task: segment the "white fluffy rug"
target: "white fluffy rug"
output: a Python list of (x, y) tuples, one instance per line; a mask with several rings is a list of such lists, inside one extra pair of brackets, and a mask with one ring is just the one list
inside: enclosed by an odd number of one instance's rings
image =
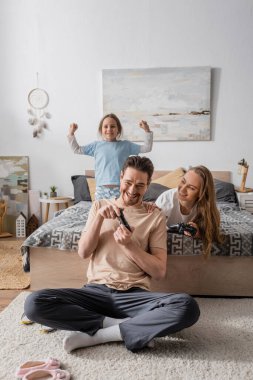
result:
[(20, 325), (20, 318), (23, 311), (23, 304), (28, 292), (22, 292), (0, 315), (0, 379), (13, 380), (16, 367), (27, 360), (45, 359), (50, 356), (55, 357), (62, 361), (64, 368), (70, 371), (73, 380), (180, 380), (253, 380), (253, 299), (233, 299), (197, 298), (201, 311), (201, 317), (198, 323), (192, 327), (169, 337), (156, 339), (154, 349), (146, 349), (137, 355), (127, 351), (122, 343), (114, 343), (77, 350), (70, 354), (65, 353), (62, 347), (62, 340), (67, 332), (59, 331), (48, 334), (40, 334), (38, 324), (27, 326)]

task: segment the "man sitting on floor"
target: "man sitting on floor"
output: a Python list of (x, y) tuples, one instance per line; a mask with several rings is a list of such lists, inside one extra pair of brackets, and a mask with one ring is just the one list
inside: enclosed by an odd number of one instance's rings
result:
[[(153, 212), (148, 213), (142, 201), (151, 179), (154, 170), (152, 162), (147, 157), (131, 156), (126, 160), (122, 169), (120, 181), (120, 197), (116, 199), (94, 201), (86, 225), (79, 242), (78, 254), (83, 258), (91, 257), (87, 274), (89, 283), (80, 289), (48, 289), (37, 291), (28, 296), (25, 303), (25, 314), (30, 320), (53, 328), (73, 331), (64, 340), (64, 348), (68, 352), (78, 348), (91, 346), (114, 341), (124, 341), (125, 346), (133, 352), (153, 345), (152, 338), (165, 336), (190, 326), (197, 322), (200, 313), (198, 305), (192, 297), (186, 294), (180, 294), (149, 292), (151, 278), (158, 280), (165, 277), (167, 256), (166, 243), (166, 226), (165, 217), (157, 207)], [(120, 222), (120, 209), (124, 209), (124, 216), (130, 226), (131, 231)]]

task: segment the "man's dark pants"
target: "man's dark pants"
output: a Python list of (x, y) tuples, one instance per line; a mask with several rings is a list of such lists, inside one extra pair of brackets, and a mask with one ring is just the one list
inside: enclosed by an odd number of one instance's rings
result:
[(151, 292), (138, 288), (132, 288), (125, 291), (121, 291), (110, 288), (105, 285), (89, 284), (80, 289), (46, 289), (34, 292), (28, 296), (25, 302), (25, 314), (30, 320), (53, 328), (65, 330), (85, 332), (90, 335), (94, 335), (98, 329), (102, 328), (105, 316), (113, 318), (131, 318), (119, 324), (121, 335), (128, 350), (135, 351), (141, 349), (146, 346), (149, 341), (156, 337), (161, 337), (174, 333), (190, 326), (197, 322), (200, 314), (199, 308), (197, 303), (191, 296), (181, 293), (165, 293)]

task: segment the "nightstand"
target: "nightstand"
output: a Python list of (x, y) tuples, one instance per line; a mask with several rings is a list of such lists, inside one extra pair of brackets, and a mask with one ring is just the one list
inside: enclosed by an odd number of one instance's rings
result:
[(51, 198), (41, 198), (39, 199), (40, 203), (45, 203), (46, 205), (46, 211), (44, 223), (48, 221), (49, 209), (51, 204), (55, 204), (56, 206), (56, 210), (59, 211), (59, 205), (62, 204), (67, 208), (69, 206), (69, 202), (74, 199), (70, 197), (55, 197)]
[(238, 196), (239, 205), (242, 210), (246, 210), (253, 214), (253, 192), (248, 192), (246, 193), (242, 192), (238, 192), (237, 190), (237, 198)]

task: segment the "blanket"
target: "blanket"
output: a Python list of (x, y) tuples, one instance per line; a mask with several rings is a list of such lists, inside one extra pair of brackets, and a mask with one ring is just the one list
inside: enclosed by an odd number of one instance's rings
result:
[[(49, 247), (61, 250), (77, 250), (79, 240), (83, 229), (87, 220), (89, 212), (92, 203), (84, 201), (58, 212), (53, 219), (44, 224), (31, 234), (24, 242), (21, 248), (24, 270), (28, 273), (30, 269), (29, 260), (29, 247)], [(218, 256), (253, 256), (253, 215), (246, 211), (240, 210), (236, 204), (230, 203), (218, 203), (221, 217), (221, 230), (225, 237), (224, 244), (219, 244), (213, 243), (211, 255)], [(201, 240), (191, 238), (186, 236), (167, 232), (167, 248), (168, 254), (175, 255), (201, 255), (203, 251), (203, 246)]]

